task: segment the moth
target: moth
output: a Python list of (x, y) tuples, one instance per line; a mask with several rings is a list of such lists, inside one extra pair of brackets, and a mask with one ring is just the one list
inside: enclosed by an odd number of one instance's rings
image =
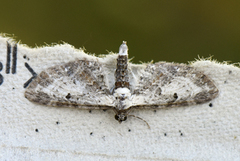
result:
[(84, 54), (75, 60), (50, 67), (44, 70), (30, 83), (25, 92), (25, 96), (28, 100), (42, 105), (62, 107), (74, 107), (91, 110), (96, 109), (112, 109), (115, 113), (115, 119), (120, 123), (126, 121), (131, 109), (158, 109), (168, 107), (174, 107), (187, 106), (205, 103), (217, 97), (219, 91), (210, 78), (201, 71), (189, 65), (163, 62), (140, 64), (133, 64), (128, 61), (128, 46), (124, 40), (119, 49), (119, 54), (110, 54), (102, 58)]

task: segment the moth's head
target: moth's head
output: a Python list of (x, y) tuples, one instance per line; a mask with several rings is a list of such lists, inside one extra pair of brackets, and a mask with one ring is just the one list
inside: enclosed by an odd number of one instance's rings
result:
[(120, 112), (115, 115), (115, 118), (120, 124), (122, 121), (126, 121), (127, 120), (127, 116), (125, 112)]

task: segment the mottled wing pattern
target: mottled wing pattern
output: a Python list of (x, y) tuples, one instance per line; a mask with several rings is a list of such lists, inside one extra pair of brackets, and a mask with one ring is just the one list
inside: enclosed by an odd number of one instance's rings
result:
[(133, 91), (132, 105), (136, 108), (157, 108), (177, 106), (184, 106), (204, 103), (210, 101), (218, 95), (218, 90), (212, 81), (205, 75), (201, 72), (190, 66), (173, 63), (160, 62), (155, 64), (149, 64), (146, 68), (139, 71), (139, 81), (136, 85)]
[(25, 92), (25, 97), (29, 100), (40, 104), (54, 106), (63, 106), (84, 108), (91, 109), (106, 109), (110, 108), (113, 104), (113, 97), (110, 93), (109, 88), (106, 83), (106, 74), (103, 69), (102, 65), (98, 61), (77, 60), (63, 64), (51, 67), (43, 71), (32, 81), (28, 87)]

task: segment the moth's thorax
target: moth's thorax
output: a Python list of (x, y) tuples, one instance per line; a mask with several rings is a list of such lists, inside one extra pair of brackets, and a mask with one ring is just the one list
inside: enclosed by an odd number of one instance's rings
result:
[(117, 110), (121, 110), (128, 109), (130, 106), (130, 101), (131, 93), (129, 89), (125, 87), (123, 88), (119, 88), (115, 89), (114, 94), (113, 94), (116, 100), (115, 101), (115, 107)]
[(125, 87), (123, 88), (119, 88), (115, 89), (114, 94), (113, 94), (115, 98), (115, 105), (114, 110), (116, 114), (115, 117), (115, 118), (120, 124), (122, 121), (126, 121), (127, 119), (128, 114), (131, 108), (131, 103), (130, 99), (131, 97), (131, 93), (129, 89)]

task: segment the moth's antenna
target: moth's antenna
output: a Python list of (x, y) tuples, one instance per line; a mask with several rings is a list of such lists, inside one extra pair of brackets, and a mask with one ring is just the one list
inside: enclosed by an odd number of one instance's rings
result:
[(129, 115), (127, 116), (131, 116), (139, 119), (143, 121), (147, 124), (148, 128), (151, 129), (149, 123), (148, 125), (147, 121), (137, 116), (133, 115)]

